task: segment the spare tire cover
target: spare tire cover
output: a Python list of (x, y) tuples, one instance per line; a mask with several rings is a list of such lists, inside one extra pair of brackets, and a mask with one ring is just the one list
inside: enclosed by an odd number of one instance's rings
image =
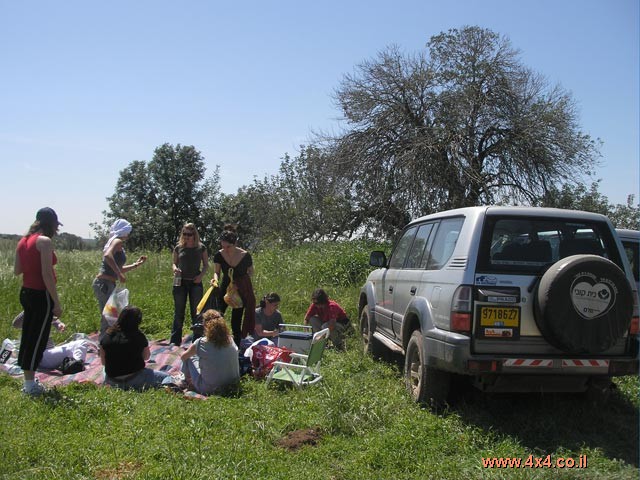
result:
[(599, 353), (611, 348), (616, 342), (629, 328), (633, 310), (632, 291), (628, 280), (623, 271), (615, 264), (609, 260), (595, 255), (574, 255), (562, 259), (550, 267), (540, 281), (535, 298), (535, 317), (536, 323), (543, 336), (551, 345), (570, 353)]

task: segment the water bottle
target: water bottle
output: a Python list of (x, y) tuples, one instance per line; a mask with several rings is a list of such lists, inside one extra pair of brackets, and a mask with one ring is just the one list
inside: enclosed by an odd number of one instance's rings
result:
[(11, 356), (15, 349), (15, 345), (11, 340), (7, 338), (2, 343), (2, 348), (0, 351), (0, 363), (5, 364)]
[(181, 286), (181, 275), (180, 273), (176, 273), (175, 275), (174, 273), (173, 286)]

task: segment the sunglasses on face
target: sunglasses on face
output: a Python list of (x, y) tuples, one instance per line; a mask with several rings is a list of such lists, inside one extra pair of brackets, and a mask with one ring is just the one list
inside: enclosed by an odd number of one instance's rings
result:
[(194, 233), (192, 232), (182, 232), (183, 237), (184, 236), (186, 236), (190, 237), (194, 235)]

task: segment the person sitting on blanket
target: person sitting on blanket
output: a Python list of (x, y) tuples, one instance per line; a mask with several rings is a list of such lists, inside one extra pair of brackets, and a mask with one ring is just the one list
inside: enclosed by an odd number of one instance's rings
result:
[(149, 342), (143, 332), (139, 329), (142, 319), (142, 311), (136, 306), (127, 306), (121, 311), (115, 324), (108, 328), (100, 340), (100, 356), (105, 372), (104, 384), (127, 390), (131, 389), (138, 390), (161, 387), (163, 382), (172, 380), (168, 373), (144, 367), (150, 356)]
[(182, 362), (182, 371), (185, 376), (185, 380), (190, 388), (203, 395), (211, 394), (220, 388), (237, 382), (240, 378), (238, 349), (220, 312), (210, 309), (203, 314), (204, 331), (205, 336), (197, 339), (181, 356)]
[[(89, 345), (93, 343), (86, 339), (80, 339), (64, 343), (56, 346), (51, 337), (49, 337), (39, 367), (41, 369), (61, 369), (65, 358), (70, 358), (73, 360), (84, 363)], [(20, 312), (14, 319), (12, 323), (13, 328), (22, 329), (24, 318), (24, 312)], [(51, 324), (60, 332), (65, 331), (66, 325), (54, 316)]]

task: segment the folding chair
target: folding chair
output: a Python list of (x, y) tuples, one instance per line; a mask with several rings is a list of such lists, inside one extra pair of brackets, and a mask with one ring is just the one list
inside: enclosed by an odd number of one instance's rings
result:
[(319, 371), (321, 359), (325, 348), (329, 338), (329, 329), (327, 328), (316, 332), (312, 339), (309, 354), (307, 355), (296, 353), (291, 354), (291, 363), (279, 362), (275, 362), (266, 380), (267, 385), (272, 380), (282, 381), (291, 383), (299, 388), (305, 385), (309, 385), (317, 383), (323, 378)]

